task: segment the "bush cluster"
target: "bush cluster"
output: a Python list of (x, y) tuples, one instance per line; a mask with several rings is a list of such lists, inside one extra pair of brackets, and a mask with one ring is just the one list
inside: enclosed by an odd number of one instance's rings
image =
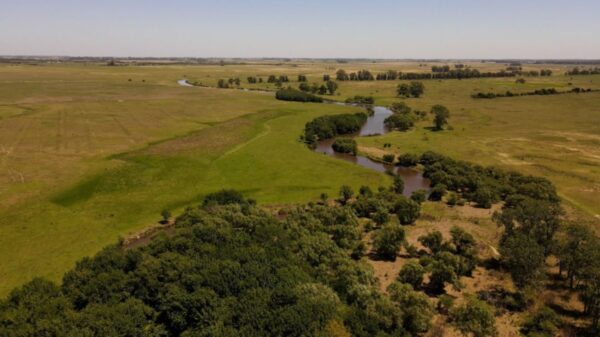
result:
[(331, 115), (321, 116), (316, 118), (305, 125), (304, 136), (305, 142), (310, 145), (315, 145), (318, 140), (330, 139), (340, 135), (344, 135), (353, 133), (359, 131), (362, 126), (366, 121), (368, 117), (365, 113), (361, 112), (360, 113)]
[(285, 89), (281, 89), (276, 92), (276, 99), (281, 100), (287, 101), (308, 102), (322, 102), (323, 100), (321, 97), (292, 88), (287, 88)]

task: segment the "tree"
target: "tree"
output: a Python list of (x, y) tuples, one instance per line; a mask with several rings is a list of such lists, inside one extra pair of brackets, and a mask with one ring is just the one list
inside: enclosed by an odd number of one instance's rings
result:
[(330, 80), (326, 82), (327, 91), (328, 91), (330, 95), (333, 95), (336, 91), (338, 88), (338, 86), (336, 82)]
[(340, 196), (340, 201), (343, 203), (341, 204), (346, 204), (352, 197), (354, 193), (351, 187), (347, 185), (342, 185), (344, 186), (341, 186), (339, 194)]
[(427, 198), (427, 191), (423, 190), (424, 189), (418, 189), (420, 190), (413, 191), (411, 195), (411, 199), (420, 204), (424, 202)]
[(398, 163), (400, 166), (409, 167), (413, 167), (417, 165), (419, 160), (419, 159), (418, 155), (411, 153), (404, 153), (398, 157)]
[(560, 261), (560, 275), (565, 270), (569, 286), (572, 290), (575, 286), (576, 280), (581, 280), (585, 278), (586, 273), (592, 270), (600, 268), (600, 240), (589, 226), (580, 224), (569, 224), (566, 229), (564, 235), (561, 239), (557, 251), (557, 255)]
[(424, 86), (422, 82), (418, 82), (415, 81), (411, 82), (409, 87), (410, 95), (416, 98), (418, 98), (422, 95), (423, 95), (425, 87)]
[(406, 131), (413, 127), (414, 123), (412, 116), (401, 114), (395, 114), (388, 117), (384, 120), (384, 124), (388, 129), (402, 131)]
[(395, 261), (398, 253), (400, 249), (401, 245), (405, 238), (405, 233), (402, 227), (394, 224), (387, 224), (381, 229), (376, 232), (373, 244), (375, 250), (378, 256), (381, 258), (393, 261)]
[(423, 281), (423, 277), (425, 273), (425, 269), (418, 263), (413, 262), (409, 262), (403, 266), (400, 271), (397, 280), (400, 282), (410, 284), (413, 288), (418, 289), (421, 287)]
[(384, 207), (377, 207), (376, 211), (373, 214), (371, 218), (376, 224), (380, 226), (388, 222), (389, 220), (389, 211)]
[(504, 263), (511, 274), (513, 281), (518, 287), (535, 286), (543, 275), (543, 271), (545, 263), (544, 248), (538, 244), (536, 240), (522, 233), (514, 233), (502, 242), (500, 248), (500, 252)]
[(420, 214), (420, 205), (416, 202), (408, 198), (403, 196), (399, 196), (395, 202), (393, 207), (399, 221), (403, 225), (408, 225), (414, 223), (418, 218)]
[(452, 323), (463, 335), (468, 336), (471, 334), (475, 337), (497, 336), (497, 332), (495, 326), (495, 320), (493, 310), (488, 304), (475, 298), (469, 298), (467, 303), (452, 310), (451, 315)]
[(325, 85), (321, 85), (318, 89), (318, 94), (323, 95), (325, 95), (326, 94), (328, 89), (327, 88)]
[(390, 110), (391, 110), (396, 114), (402, 114), (404, 115), (411, 114), (409, 113), (413, 110), (404, 102), (395, 102), (390, 106)]
[(419, 237), (418, 240), (421, 244), (430, 250), (433, 255), (437, 254), (442, 250), (443, 238), (441, 231), (434, 231)]
[(404, 182), (401, 176), (399, 175), (395, 175), (393, 179), (393, 183), (392, 188), (393, 192), (398, 194), (402, 194), (404, 190)]
[(323, 81), (326, 82), (330, 80), (331, 79), (330, 75), (326, 74), (324, 75), (323, 76)]
[(171, 218), (171, 214), (169, 210), (163, 209), (165, 210), (161, 211), (161, 215), (162, 219), (161, 223), (168, 223), (169, 219)]
[(229, 88), (229, 85), (226, 80), (222, 79), (219, 79), (217, 85), (218, 88)]
[(431, 274), (430, 274), (428, 287), (434, 292), (439, 294), (444, 293), (444, 290), (446, 283), (452, 284), (456, 288), (458, 289), (458, 277), (453, 267), (448, 265), (443, 262), (438, 261), (434, 261), (431, 267)]
[(434, 314), (433, 307), (425, 294), (415, 291), (411, 285), (394, 282), (387, 289), (390, 299), (396, 303), (402, 308), (403, 312), (404, 327), (414, 336), (422, 334), (428, 331), (430, 327), (432, 318)]
[(299, 85), (299, 90), (303, 91), (304, 92), (309, 92), (310, 90), (310, 85), (306, 82), (301, 82)]
[(359, 189), (359, 194), (364, 197), (370, 197), (374, 194), (373, 193), (370, 187), (365, 185), (362, 185)]
[(487, 209), (491, 208), (493, 202), (496, 201), (496, 196), (490, 188), (485, 186), (484, 186), (477, 188), (472, 198), (474, 202), (476, 202), (477, 206), (481, 208), (485, 208)]
[[(496, 217), (496, 221), (505, 227), (505, 236), (509, 236), (516, 232), (520, 232), (535, 239), (539, 246), (544, 247), (544, 255), (549, 255), (555, 243), (554, 237), (561, 224), (560, 216), (564, 213), (558, 202), (534, 199), (530, 197), (516, 196), (518, 197), (508, 198), (500, 214)], [(526, 184), (522, 184), (518, 187), (525, 188)]]
[(307, 77), (304, 75), (300, 74), (299, 76), (298, 74), (298, 82), (305, 82), (307, 81)]
[(345, 81), (349, 80), (349, 77), (345, 70), (341, 69), (339, 69), (336, 73), (336, 79), (339, 81)]
[(384, 154), (382, 158), (383, 162), (387, 164), (393, 164), (395, 159), (395, 155), (393, 154)]
[(560, 318), (554, 310), (544, 305), (543, 307), (527, 317), (520, 331), (527, 337), (551, 337), (556, 335), (560, 322)]
[(450, 116), (450, 112), (449, 111), (445, 106), (439, 105), (434, 105), (431, 110), (431, 113), (434, 114), (434, 126), (435, 130), (443, 130), (443, 126), (447, 124), (447, 121)]
[(410, 88), (408, 84), (402, 83), (397, 86), (397, 91), (396, 89), (397, 96), (402, 97), (410, 97)]
[(430, 193), (429, 196), (429, 200), (434, 201), (440, 201), (446, 193), (447, 189), (446, 185), (439, 183), (432, 188)]

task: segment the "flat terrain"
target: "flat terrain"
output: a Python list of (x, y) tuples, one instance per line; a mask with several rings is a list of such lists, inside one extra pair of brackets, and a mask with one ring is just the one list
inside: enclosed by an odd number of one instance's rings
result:
[[(243, 87), (275, 89), (273, 84), (247, 85), (246, 76), (288, 75), (296, 87), (295, 74), (307, 74), (310, 82), (320, 82), (324, 73), (333, 75), (337, 69), (383, 71), (390, 69), (405, 71), (429, 71), (431, 64), (407, 63), (347, 64), (326, 63), (207, 66), (128, 66), (80, 65), (0, 66), (0, 249), (0, 295), (35, 276), (45, 276), (56, 280), (81, 257), (92, 254), (105, 245), (155, 223), (162, 209), (168, 209), (175, 213), (199, 200), (207, 193), (226, 187), (236, 188), (263, 204), (279, 204), (316, 200), (322, 191), (334, 196), (341, 184), (378, 186), (389, 183), (389, 177), (312, 152), (297, 140), (306, 122), (319, 115), (354, 111), (358, 109), (331, 105), (279, 102), (269, 93), (180, 86), (175, 82), (183, 77), (214, 87), (220, 78), (240, 77)], [(427, 110), (434, 104), (443, 104), (450, 108), (452, 130), (433, 132), (427, 129), (431, 121), (422, 121), (414, 131), (358, 139), (362, 151), (382, 151), (386, 142), (393, 145), (388, 151), (397, 153), (435, 150), (457, 158), (484, 164), (492, 164), (550, 178), (558, 187), (560, 194), (578, 217), (597, 223), (600, 212), (600, 93), (575, 94), (474, 100), (469, 96), (475, 91), (526, 91), (551, 87), (567, 90), (569, 85), (600, 89), (600, 76), (563, 77), (566, 67), (537, 65), (530, 68), (552, 68), (557, 75), (547, 78), (526, 78), (527, 84), (515, 84), (513, 78), (425, 81), (426, 93), (422, 98), (404, 100), (413, 108)], [(341, 82), (338, 96), (332, 98), (341, 100), (357, 94), (374, 96), (379, 106), (401, 101), (393, 94), (398, 81)], [(473, 63), (473, 67), (484, 70), (500, 70), (506, 65)]]
[(229, 90), (181, 87), (175, 82), (186, 72), (205, 69), (173, 67), (160, 68), (146, 67), (123, 68), (84, 66), (2, 66), (0, 70), (0, 103), (2, 110), (0, 125), (0, 213), (0, 294), (37, 275), (57, 279), (80, 258), (94, 253), (107, 244), (156, 222), (163, 208), (175, 212), (200, 200), (206, 193), (229, 187), (238, 189), (262, 203), (284, 203), (316, 199), (322, 191), (335, 194), (340, 185), (348, 183), (358, 187), (361, 183), (376, 186), (388, 183), (389, 177), (312, 152), (297, 140), (306, 122), (319, 115), (357, 110), (340, 106), (278, 102), (272, 95)]

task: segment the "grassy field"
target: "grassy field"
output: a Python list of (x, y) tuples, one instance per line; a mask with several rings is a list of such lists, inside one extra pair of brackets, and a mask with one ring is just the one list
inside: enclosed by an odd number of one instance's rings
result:
[[(336, 69), (384, 71), (388, 69), (407, 71), (428, 71), (430, 66), (417, 63), (375, 63), (361, 64), (308, 63), (275, 65), (265, 64), (225, 66), (134, 66), (110, 67), (95, 65), (0, 66), (0, 245), (0, 295), (36, 275), (56, 279), (79, 258), (92, 254), (105, 245), (156, 222), (162, 209), (177, 211), (199, 200), (207, 193), (225, 187), (236, 188), (263, 204), (293, 203), (316, 199), (322, 191), (334, 196), (341, 184), (376, 186), (389, 183), (388, 177), (310, 151), (297, 140), (305, 123), (316, 116), (356, 110), (352, 108), (329, 105), (277, 102), (271, 94), (177, 86), (176, 81), (184, 77), (213, 87), (219, 78), (258, 76), (286, 74), (294, 81), (297, 74), (307, 74), (310, 82), (319, 81), (324, 73), (334, 74)], [(434, 150), (478, 163), (499, 165), (550, 178), (558, 186), (561, 196), (583, 214), (592, 217), (600, 212), (600, 93), (477, 100), (469, 98), (473, 91), (525, 91), (547, 87), (568, 88), (571, 81), (575, 86), (600, 88), (600, 76), (567, 77), (553, 76), (549, 78), (527, 78), (526, 85), (516, 85), (513, 79), (489, 79), (425, 81), (426, 93), (422, 98), (405, 100), (414, 108), (427, 110), (435, 103), (450, 107), (452, 131), (434, 132), (425, 129), (432, 122), (424, 121), (413, 131), (359, 139), (361, 150), (382, 149), (384, 143), (391, 143), (395, 153)], [(399, 101), (393, 94), (398, 81), (341, 83), (338, 100), (357, 94), (373, 95), (381, 106)], [(504, 65), (472, 63), (472, 66), (485, 70), (500, 70)], [(556, 73), (565, 72), (563, 67), (535, 65), (528, 68), (553, 68)], [(271, 89), (275, 86), (264, 83), (242, 86)]]
[(0, 206), (0, 294), (35, 276), (45, 276), (56, 280), (77, 260), (126, 235), (156, 222), (162, 209), (178, 210), (201, 199), (204, 194), (226, 187), (237, 188), (262, 203), (287, 203), (316, 199), (322, 191), (334, 195), (341, 184), (348, 183), (355, 186), (388, 184), (388, 177), (310, 151), (297, 140), (306, 121), (320, 115), (354, 110), (337, 106), (278, 102), (271, 95), (212, 89), (179, 87), (176, 82), (184, 70), (176, 67), (156, 68), (123, 68), (64, 66), (0, 67), (0, 101), (3, 107), (0, 133), (2, 148)]

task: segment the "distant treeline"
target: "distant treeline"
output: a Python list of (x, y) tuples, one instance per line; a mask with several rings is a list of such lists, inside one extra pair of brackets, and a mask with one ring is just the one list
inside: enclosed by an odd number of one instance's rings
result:
[(345, 135), (358, 132), (367, 119), (368, 118), (367, 114), (363, 112), (358, 112), (360, 113), (331, 115), (321, 116), (314, 119), (306, 124), (303, 137), (305, 142), (311, 147), (315, 146), (318, 140), (330, 139), (335, 137), (338, 135)]
[(570, 75), (595, 75), (600, 74), (600, 67), (591, 68), (587, 69), (579, 69), (577, 66), (570, 71), (569, 71), (565, 74)]
[(353, 72), (349, 73), (342, 69), (336, 71), (336, 79), (339, 81), (345, 81), (400, 80), (441, 79), (491, 78), (495, 77), (536, 76), (552, 76), (552, 71), (548, 69), (544, 69), (540, 71), (523, 71), (518, 67), (509, 67), (509, 70), (502, 70), (495, 72), (482, 72), (476, 69), (466, 68), (463, 66), (452, 69), (448, 66), (434, 66), (431, 73), (409, 72), (402, 72), (394, 70), (390, 70), (374, 75), (368, 70), (361, 70), (357, 72)]
[(518, 93), (514, 93), (510, 91), (506, 91), (505, 93), (495, 93), (491, 92), (485, 93), (481, 92), (473, 94), (471, 98), (480, 99), (489, 99), (507, 97), (529, 96), (536, 95), (554, 95), (574, 93), (583, 93), (599, 91), (600, 90), (586, 89), (577, 87), (567, 91), (559, 91), (554, 88), (550, 88), (538, 89), (534, 91), (528, 92)]
[(281, 100), (287, 101), (308, 102), (322, 102), (323, 100), (321, 97), (308, 93), (296, 89), (288, 88), (278, 90), (276, 93), (276, 99)]

